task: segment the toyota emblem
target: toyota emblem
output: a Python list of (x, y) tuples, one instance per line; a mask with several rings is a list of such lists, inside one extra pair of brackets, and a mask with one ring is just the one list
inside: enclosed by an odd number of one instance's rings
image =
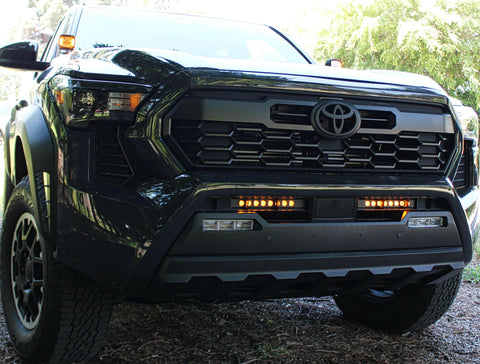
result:
[(355, 106), (343, 101), (333, 100), (318, 103), (313, 109), (311, 116), (311, 121), (313, 126), (318, 133), (328, 138), (335, 139), (342, 139), (347, 138), (355, 134), (361, 126), (361, 118), (359, 113)]

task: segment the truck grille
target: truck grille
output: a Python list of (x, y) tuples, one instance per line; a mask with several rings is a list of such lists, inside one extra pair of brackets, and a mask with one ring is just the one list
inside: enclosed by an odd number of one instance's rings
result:
[(454, 146), (453, 134), (425, 132), (402, 132), (398, 134), (364, 134), (358, 133), (349, 138), (341, 140), (324, 139), (316, 131), (268, 128), (265, 124), (255, 123), (180, 120), (176, 119), (171, 122), (171, 137), (185, 159), (193, 166), (198, 168), (279, 169), (325, 172), (330, 170), (367, 171), (393, 171), (398, 172), (433, 171), (442, 172), (445, 168)]

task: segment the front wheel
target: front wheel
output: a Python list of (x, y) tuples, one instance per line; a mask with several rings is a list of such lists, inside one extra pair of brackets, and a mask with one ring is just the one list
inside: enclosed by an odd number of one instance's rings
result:
[[(35, 216), (28, 178), (27, 176), (15, 188), (6, 209), (1, 238), (1, 254), (2, 280), (1, 295), (6, 322), (13, 346), (20, 356), (32, 362), (67, 363), (88, 359), (97, 353), (107, 332), (113, 304), (112, 294), (91, 281), (53, 259), (53, 251), (42, 235), (40, 225)], [(44, 203), (41, 191), (39, 191), (39, 203)]]
[(398, 333), (421, 330), (431, 325), (443, 316), (454, 301), (462, 280), (462, 271), (441, 282), (433, 284), (414, 284), (395, 291), (370, 289), (369, 292), (340, 295), (334, 298), (338, 306), (345, 315), (363, 324), (389, 332)]

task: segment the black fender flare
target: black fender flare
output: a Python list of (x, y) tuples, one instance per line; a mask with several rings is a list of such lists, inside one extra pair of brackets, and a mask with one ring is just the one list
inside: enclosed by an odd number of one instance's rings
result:
[[(54, 175), (56, 163), (54, 143), (48, 127), (46, 119), (40, 107), (36, 105), (31, 105), (22, 108), (16, 111), (9, 124), (8, 133), (9, 147), (8, 154), (10, 175), (13, 185), (16, 186), (24, 176), (17, 176), (15, 166), (16, 156), (16, 152), (19, 142), (22, 147), (31, 188), (31, 195), (33, 199), (37, 221), (45, 221), (45, 218), (50, 219), (50, 176)], [(40, 216), (39, 199), (39, 188), (45, 189), (47, 184), (42, 182), (43, 176), (39, 180), (38, 176), (42, 173), (48, 177), (48, 195), (46, 199), (48, 205), (47, 212), (47, 216)], [(43, 230), (47, 229), (49, 230), (50, 226), (45, 226)], [(44, 231), (44, 233), (49, 233), (50, 231)]]

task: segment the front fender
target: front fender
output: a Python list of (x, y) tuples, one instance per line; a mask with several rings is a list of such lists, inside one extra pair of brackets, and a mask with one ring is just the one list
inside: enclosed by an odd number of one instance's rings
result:
[(33, 199), (37, 221), (45, 221), (45, 217), (40, 216), (40, 212), (39, 193), (40, 189), (44, 189), (45, 199), (47, 211), (47, 219), (50, 214), (50, 188), (49, 183), (50, 177), (55, 170), (55, 160), (54, 143), (49, 130), (47, 121), (40, 107), (36, 105), (32, 105), (23, 108), (17, 111), (11, 121), (8, 134), (10, 174), (13, 185), (16, 186), (27, 173), (30, 181), (31, 193)]
[[(31, 105), (16, 112), (15, 117), (10, 128), (10, 132), (14, 129), (13, 138), (15, 142), (15, 147), (10, 149), (10, 161), (15, 161), (15, 155), (13, 154), (17, 148), (17, 144), (20, 142), (23, 149), (28, 174), (32, 176), (38, 172), (44, 172), (53, 173), (55, 164), (53, 140), (50, 133), (46, 120), (40, 107), (35, 105)], [(23, 176), (16, 176), (14, 165), (12, 164), (12, 173), (15, 186)]]

